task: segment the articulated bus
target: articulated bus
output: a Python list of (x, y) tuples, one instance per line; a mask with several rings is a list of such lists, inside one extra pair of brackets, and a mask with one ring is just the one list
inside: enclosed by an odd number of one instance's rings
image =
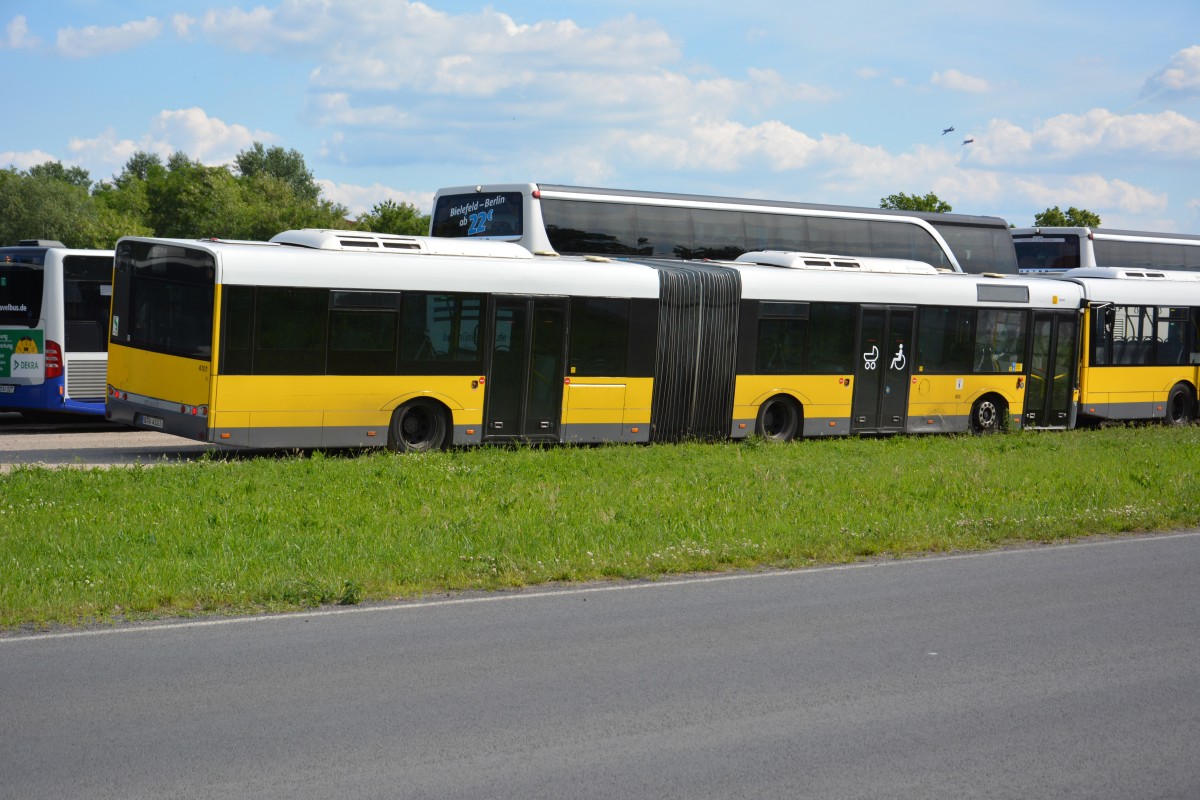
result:
[(389, 446), (402, 451), (499, 442), (647, 442), (746, 437), (755, 433), (774, 440), (833, 435), (1071, 427), (1074, 419), (1080, 286), (1066, 281), (941, 274), (929, 264), (768, 252), (744, 253), (737, 261), (615, 260), (600, 256), (537, 257), (515, 245), (491, 242), (503, 256), (333, 250), (310, 232), (289, 232), (268, 243), (123, 238), (116, 247), (107, 411), (112, 420), (220, 445), (265, 448)]
[(56, 241), (24, 240), (16, 246), (0, 247), (0, 411), (19, 411), (28, 416), (47, 414), (82, 414), (99, 415), (104, 414), (109, 311), (113, 268), (113, 251), (70, 249)]
[(1200, 236), (1187, 234), (1159, 233), (1080, 227), (1013, 228), (1012, 233), (1019, 272), (1023, 274), (1059, 274), (1071, 269), (1098, 267), (1179, 271), (1200, 271)]
[(1155, 419), (1178, 425), (1191, 423), (1197, 415), (1197, 388), (1200, 384), (1200, 273), (1108, 268), (1078, 268), (1063, 273), (1059, 279), (1074, 283), (1083, 290), (1085, 312), (1079, 410), (1082, 422)]
[(442, 188), (435, 195), (430, 234), (439, 237), (483, 237), (517, 242), (536, 254), (595, 254), (634, 257), (726, 260), (751, 251), (792, 251), (919, 260), (950, 271), (1016, 274), (1016, 256), (1007, 222), (995, 217), (902, 211), (869, 208), (525, 183)]

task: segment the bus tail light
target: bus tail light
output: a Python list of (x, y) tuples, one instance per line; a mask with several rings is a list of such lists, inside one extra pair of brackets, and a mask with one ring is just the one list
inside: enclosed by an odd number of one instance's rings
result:
[(51, 341), (47, 341), (45, 345), (45, 378), (57, 378), (62, 377), (64, 373), (61, 347), (57, 342)]

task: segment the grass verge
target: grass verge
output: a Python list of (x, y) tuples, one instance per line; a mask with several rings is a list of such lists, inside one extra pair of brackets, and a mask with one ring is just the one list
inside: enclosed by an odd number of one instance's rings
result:
[(906, 437), (809, 441), (775, 447), (763, 442), (536, 449), (481, 449), (403, 457), (382, 453), (340, 458), (322, 454), (284, 459), (208, 460), (177, 466), (86, 470), (21, 467), (0, 478), (0, 630), (212, 613), (240, 613), (420, 596), (427, 593), (609, 578), (651, 578), (676, 573), (840, 563), (865, 558), (991, 548), (1020, 541), (1049, 542), (1083, 535), (1183, 528), (1200, 524), (1200, 428), (1147, 427), (1042, 434), (1025, 432), (989, 437)]

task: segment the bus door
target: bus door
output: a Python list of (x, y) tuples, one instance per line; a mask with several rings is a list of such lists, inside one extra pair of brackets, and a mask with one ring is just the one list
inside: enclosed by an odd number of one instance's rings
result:
[(1024, 406), (1024, 427), (1031, 428), (1068, 427), (1071, 423), (1071, 414), (1076, 374), (1079, 316), (1074, 312), (1034, 311), (1032, 321), (1032, 347)]
[(490, 324), (491, 343), (490, 362), (487, 369), (485, 412), (485, 438), (557, 441), (559, 437), (564, 378), (566, 298), (498, 297), (495, 301)]
[(900, 432), (906, 429), (908, 394), (911, 372), (913, 332), (915, 311), (912, 307), (892, 307), (864, 306), (861, 310), (859, 329), (859, 343), (851, 415), (851, 432)]

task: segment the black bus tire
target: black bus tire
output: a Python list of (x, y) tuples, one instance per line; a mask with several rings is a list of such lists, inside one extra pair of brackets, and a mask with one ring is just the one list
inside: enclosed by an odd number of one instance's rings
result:
[(1188, 385), (1181, 383), (1172, 387), (1167, 400), (1165, 422), (1173, 426), (1185, 426), (1191, 424), (1196, 415), (1196, 407), (1195, 400), (1192, 390)]
[(972, 407), (969, 420), (969, 427), (972, 434), (979, 435), (987, 435), (1003, 431), (1006, 427), (1007, 411), (1007, 405), (1002, 399), (995, 395), (986, 395), (975, 402)]
[(785, 395), (777, 395), (764, 402), (759, 408), (755, 431), (757, 435), (769, 441), (786, 442), (802, 437), (802, 411), (795, 399)]
[(406, 403), (394, 411), (389, 429), (388, 447), (395, 452), (425, 452), (442, 449), (446, 446), (448, 428), (445, 409), (441, 404), (425, 399), (418, 399)]

